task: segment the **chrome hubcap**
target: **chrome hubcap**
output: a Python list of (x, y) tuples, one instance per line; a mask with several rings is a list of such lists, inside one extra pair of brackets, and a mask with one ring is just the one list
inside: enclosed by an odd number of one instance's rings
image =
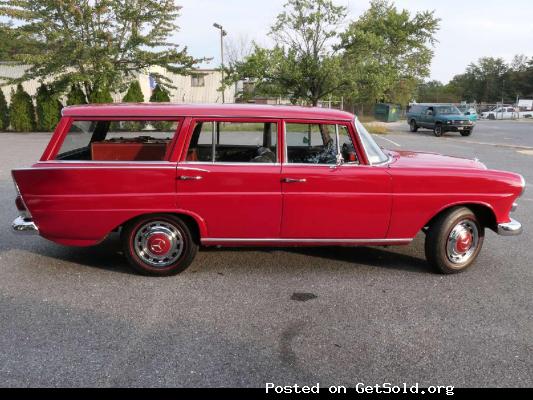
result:
[(144, 262), (152, 266), (162, 268), (168, 267), (177, 261), (183, 252), (184, 246), (183, 236), (179, 230), (172, 224), (164, 221), (153, 221), (140, 227), (135, 236), (134, 241), (134, 250), (138, 257)]
[(457, 264), (464, 264), (472, 257), (476, 250), (479, 242), (479, 232), (476, 224), (470, 220), (463, 220), (456, 225), (451, 231), (447, 241), (447, 256), (450, 262)]

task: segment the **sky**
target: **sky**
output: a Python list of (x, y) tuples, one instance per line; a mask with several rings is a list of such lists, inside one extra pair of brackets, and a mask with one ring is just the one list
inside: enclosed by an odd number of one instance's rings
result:
[[(400, 9), (407, 9), (413, 13), (423, 10), (434, 10), (437, 17), (441, 18), (440, 29), (436, 37), (438, 41), (434, 47), (435, 55), (432, 63), (430, 79), (436, 79), (446, 84), (454, 75), (462, 73), (469, 64), (484, 56), (501, 57), (510, 62), (515, 54), (523, 54), (533, 57), (533, 0), (461, 0), (395, 0), (395, 4)], [(212, 26), (214, 22), (221, 24), (228, 33), (227, 40), (237, 42), (244, 38), (254, 40), (263, 45), (271, 44), (267, 34), (277, 14), (282, 10), (285, 0), (176, 0), (183, 7), (178, 22), (180, 29), (173, 37), (174, 42), (187, 46), (190, 54), (198, 58), (205, 57), (214, 58), (209, 64), (203, 64), (204, 67), (217, 67), (220, 62), (220, 52), (219, 31)], [(353, 21), (369, 7), (369, 0), (334, 0), (336, 4), (347, 6), (349, 12), (348, 19)]]

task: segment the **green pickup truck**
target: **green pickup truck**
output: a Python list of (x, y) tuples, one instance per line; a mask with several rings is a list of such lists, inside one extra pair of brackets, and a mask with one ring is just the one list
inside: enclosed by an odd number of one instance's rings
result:
[(452, 105), (414, 104), (409, 107), (406, 116), (411, 132), (415, 132), (420, 128), (425, 128), (433, 130), (435, 136), (440, 137), (443, 133), (451, 131), (458, 132), (463, 136), (470, 136), (476, 124), (462, 113), (456, 106)]

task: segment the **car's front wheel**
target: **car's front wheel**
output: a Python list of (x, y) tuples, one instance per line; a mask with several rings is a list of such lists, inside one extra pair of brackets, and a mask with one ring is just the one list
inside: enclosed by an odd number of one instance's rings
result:
[(459, 207), (450, 210), (437, 217), (430, 226), (426, 234), (425, 251), (426, 257), (429, 263), (439, 271), (445, 274), (454, 274), (464, 271), (474, 263), (481, 250), (484, 239), (484, 228), (470, 209), (463, 207)]
[(198, 250), (198, 246), (187, 224), (176, 216), (164, 214), (140, 217), (126, 224), (122, 231), (121, 237), (125, 255), (132, 267), (142, 274), (154, 276), (169, 276), (181, 273), (191, 264)]
[(470, 136), (471, 136), (472, 132), (472, 129), (468, 129), (470, 130), (465, 130), (460, 132), (461, 135), (465, 137)]
[(434, 128), (434, 135), (437, 137), (441, 137), (443, 133), (443, 129), (442, 124), (438, 123), (437, 123)]
[(417, 132), (419, 127), (417, 125), (415, 120), (414, 119), (410, 121), (410, 131), (413, 132)]

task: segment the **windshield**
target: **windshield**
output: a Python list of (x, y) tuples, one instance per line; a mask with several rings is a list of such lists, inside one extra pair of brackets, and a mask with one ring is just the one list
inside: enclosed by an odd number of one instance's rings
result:
[(362, 123), (355, 117), (355, 125), (358, 133), (361, 139), (362, 143), (370, 164), (378, 164), (386, 162), (389, 158), (381, 149), (374, 140), (371, 135), (366, 129)]
[(433, 108), (435, 109), (437, 114), (444, 115), (457, 115), (461, 114), (457, 107), (453, 106), (439, 106)]

